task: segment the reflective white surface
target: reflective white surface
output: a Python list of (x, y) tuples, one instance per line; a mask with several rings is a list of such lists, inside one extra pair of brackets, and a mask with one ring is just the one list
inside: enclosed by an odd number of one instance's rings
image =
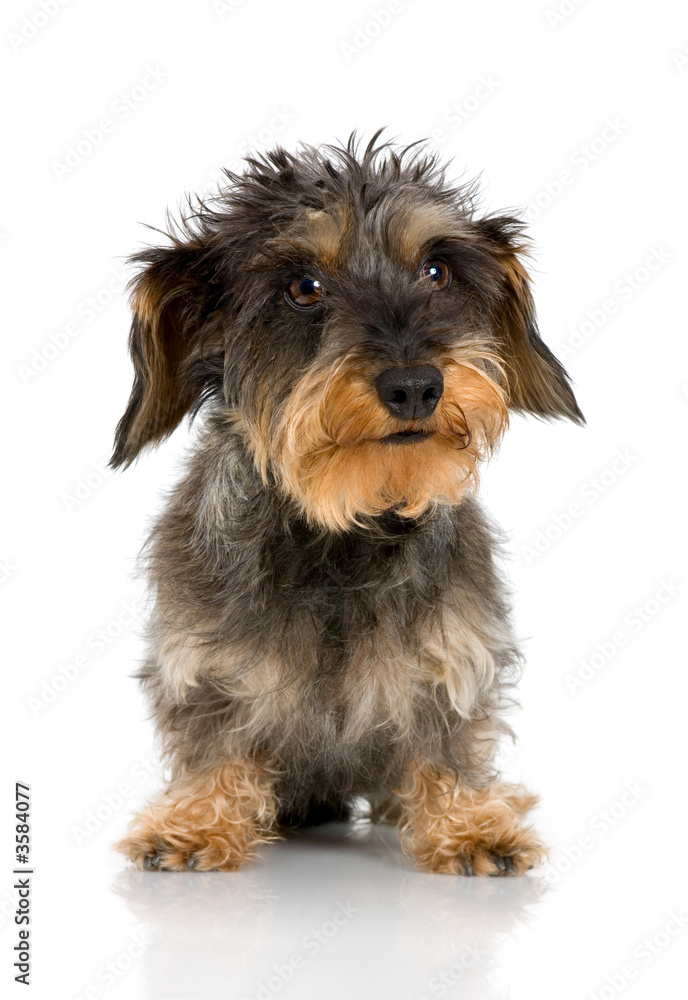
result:
[[(674, 875), (656, 878), (652, 854), (630, 839), (613, 835), (577, 859), (571, 846), (553, 866), (522, 878), (466, 878), (418, 873), (401, 852), (394, 829), (332, 823), (265, 848), (258, 859), (236, 874), (137, 872), (114, 861), (107, 877), (71, 877), (62, 887), (84, 920), (61, 928), (57, 912), (50, 914), (54, 940), (38, 943), (64, 956), (48, 978), (53, 986), (38, 996), (122, 1000), (201, 1000), (207, 998), (266, 1000), (277, 996), (294, 1000), (395, 997), (411, 1000), (444, 996), (483, 1000), (514, 1000), (634, 997), (682, 998), (687, 914)], [(642, 820), (634, 829), (644, 837)]]
[(151, 944), (144, 962), (146, 995), (168, 997), (254, 997), (276, 993), (284, 997), (422, 996), (443, 972), (477, 997), (493, 997), (500, 944), (530, 914), (545, 886), (538, 879), (457, 879), (416, 873), (400, 852), (395, 831), (378, 829), (357, 831), (333, 824), (264, 851), (264, 860), (233, 876), (202, 874), (196, 877), (129, 872), (117, 879), (116, 890), (135, 917), (151, 926)]

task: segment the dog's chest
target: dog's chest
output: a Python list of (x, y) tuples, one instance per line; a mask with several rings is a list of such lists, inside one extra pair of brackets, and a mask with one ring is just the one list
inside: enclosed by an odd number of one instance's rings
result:
[(401, 537), (381, 541), (352, 538), (331, 541), (321, 549), (295, 546), (286, 559), (279, 559), (268, 606), (280, 626), (280, 639), (260, 660), (260, 665), (245, 678), (255, 709), (272, 733), (282, 738), (296, 729), (319, 745), (368, 745), (372, 733), (385, 733), (393, 740), (412, 730), (429, 699), (437, 698), (440, 688), (449, 693), (447, 703), (471, 700), (475, 674), (468, 646), (470, 627), (459, 625), (462, 610), (456, 608), (456, 595), (440, 565), (437, 551), (429, 553), (410, 528)]

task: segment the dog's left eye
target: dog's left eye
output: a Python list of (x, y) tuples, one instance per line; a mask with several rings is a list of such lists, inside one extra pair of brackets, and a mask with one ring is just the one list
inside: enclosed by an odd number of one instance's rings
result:
[(421, 266), (420, 271), (421, 277), (431, 283), (432, 290), (439, 291), (445, 289), (449, 285), (451, 278), (451, 274), (447, 265), (443, 260), (436, 259), (427, 261)]
[(309, 307), (314, 305), (319, 302), (323, 294), (323, 287), (321, 282), (315, 279), (305, 276), (292, 280), (288, 286), (286, 292), (287, 298), (290, 303), (299, 307)]

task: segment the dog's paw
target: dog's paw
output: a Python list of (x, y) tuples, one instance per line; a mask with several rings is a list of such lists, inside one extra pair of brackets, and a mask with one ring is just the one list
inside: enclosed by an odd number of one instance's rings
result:
[(115, 845), (116, 849), (126, 856), (140, 870), (181, 871), (236, 871), (252, 855), (247, 846), (215, 833), (205, 838), (202, 832), (195, 837), (186, 835), (177, 830), (146, 828), (145, 817), (138, 817), (130, 834)]
[(498, 813), (490, 817), (484, 817), (480, 828), (468, 828), (458, 819), (445, 825), (442, 835), (415, 842), (411, 852), (420, 866), (426, 871), (471, 876), (500, 876), (521, 875), (534, 868), (544, 859), (546, 851), (534, 832), (507, 815)]
[(416, 781), (409, 792), (402, 792), (405, 811), (402, 833), (402, 842), (407, 852), (424, 871), (472, 876), (497, 876), (520, 875), (537, 866), (546, 857), (546, 849), (532, 829), (522, 823), (522, 816), (536, 803), (536, 798), (519, 788), (504, 784), (497, 784), (478, 790), (455, 787), (448, 782), (434, 786)]
[(516, 843), (512, 837), (508, 842), (494, 844), (488, 847), (479, 843), (473, 844), (462, 844), (460, 850), (452, 857), (436, 860), (438, 864), (434, 871), (473, 876), (499, 876), (522, 875), (534, 868), (545, 858), (545, 848), (530, 831), (522, 828)]
[(188, 776), (172, 785), (161, 798), (150, 804), (133, 819), (126, 837), (114, 846), (139, 869), (177, 871), (235, 871), (253, 856), (258, 845), (275, 838), (274, 807), (269, 788), (258, 769), (245, 764), (239, 768), (227, 766), (206, 774)]

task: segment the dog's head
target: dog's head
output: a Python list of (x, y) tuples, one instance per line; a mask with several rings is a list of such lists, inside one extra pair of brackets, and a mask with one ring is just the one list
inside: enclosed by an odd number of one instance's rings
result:
[(206, 403), (225, 410), (234, 430), (242, 434), (262, 476), (293, 499), (311, 521), (335, 530), (349, 527), (361, 517), (391, 509), (412, 517), (439, 503), (456, 503), (475, 482), (478, 462), (497, 445), (511, 410), (583, 422), (565, 371), (540, 339), (523, 255), (527, 248), (521, 223), (511, 216), (476, 217), (469, 188), (450, 188), (434, 159), (414, 147), (398, 150), (375, 139), (360, 153), (353, 138), (346, 148), (302, 148), (297, 156), (280, 149), (248, 163), (244, 176), (229, 175), (229, 187), (171, 232), (169, 246), (144, 250), (132, 259), (141, 266), (132, 288), (133, 323), (129, 342), (136, 375), (129, 405), (117, 429), (113, 465), (129, 465), (145, 446), (159, 442)]

